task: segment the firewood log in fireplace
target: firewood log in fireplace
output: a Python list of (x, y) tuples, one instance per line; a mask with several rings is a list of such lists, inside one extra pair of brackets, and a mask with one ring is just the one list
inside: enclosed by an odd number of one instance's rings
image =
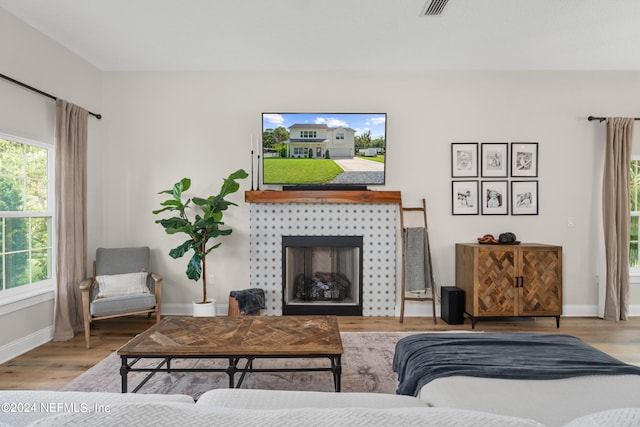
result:
[(300, 300), (307, 301), (341, 301), (348, 297), (351, 283), (343, 274), (338, 273), (316, 272), (309, 282), (305, 279), (303, 274), (297, 275), (295, 281), (296, 287), (296, 295)]

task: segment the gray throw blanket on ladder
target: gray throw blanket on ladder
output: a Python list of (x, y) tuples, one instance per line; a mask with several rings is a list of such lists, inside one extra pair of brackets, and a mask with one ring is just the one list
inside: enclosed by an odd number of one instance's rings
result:
[(406, 291), (423, 291), (432, 287), (429, 257), (429, 252), (428, 235), (427, 230), (423, 227), (409, 227), (404, 230), (405, 256), (405, 287)]

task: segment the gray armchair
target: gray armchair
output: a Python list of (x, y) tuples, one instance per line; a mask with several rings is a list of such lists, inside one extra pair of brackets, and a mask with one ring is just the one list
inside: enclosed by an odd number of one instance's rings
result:
[[(93, 277), (84, 280), (80, 286), (82, 297), (83, 313), (86, 347), (90, 349), (90, 328), (93, 321), (117, 317), (147, 313), (149, 318), (154, 311), (156, 315), (156, 322), (160, 321), (161, 311), (161, 297), (162, 277), (155, 273), (150, 272), (150, 250), (147, 246), (136, 248), (99, 248), (96, 252), (96, 259), (93, 265)], [(98, 286), (101, 281), (102, 287)]]

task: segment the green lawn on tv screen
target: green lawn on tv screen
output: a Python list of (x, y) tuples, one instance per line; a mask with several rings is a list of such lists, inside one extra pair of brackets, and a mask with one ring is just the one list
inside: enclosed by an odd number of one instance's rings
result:
[(330, 183), (334, 178), (342, 173), (343, 169), (332, 160), (328, 159), (307, 159), (285, 158), (265, 158), (263, 163), (264, 167), (263, 175), (265, 184), (303, 184)]
[(385, 155), (378, 154), (377, 156), (356, 156), (357, 158), (361, 158), (367, 160), (383, 163), (385, 162)]

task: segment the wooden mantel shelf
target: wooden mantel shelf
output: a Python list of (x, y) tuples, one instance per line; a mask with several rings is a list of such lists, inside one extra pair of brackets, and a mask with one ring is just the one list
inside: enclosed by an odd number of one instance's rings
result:
[(245, 191), (245, 201), (249, 203), (395, 203), (399, 204), (401, 201), (401, 191), (366, 191), (338, 190), (290, 190), (286, 191), (270, 190), (264, 191)]

